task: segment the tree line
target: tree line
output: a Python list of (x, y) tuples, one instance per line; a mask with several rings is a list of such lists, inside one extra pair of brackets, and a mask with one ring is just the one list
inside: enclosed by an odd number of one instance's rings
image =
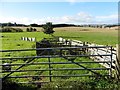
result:
[[(102, 28), (102, 26), (107, 27), (111, 27), (120, 26), (120, 24), (101, 24), (103, 25), (95, 24), (84, 24), (80, 25), (70, 24), (52, 24), (53, 28), (60, 27), (91, 27)], [(35, 23), (27, 25), (23, 24), (17, 24), (16, 22), (14, 23), (9, 22), (7, 23), (0, 23), (0, 26), (3, 27), (10, 26), (15, 27), (13, 26), (24, 27), (42, 27), (45, 25), (43, 24), (40, 25)]]
[[(15, 27), (14, 26), (22, 27), (20, 26), (29, 27), (31, 26), (32, 27), (43, 27), (45, 25), (43, 24), (39, 25), (34, 23), (34, 24), (27, 25), (23, 24), (20, 24), (8, 22), (9, 23), (0, 23), (1, 28), (2, 27), (11, 26)], [(52, 25), (55, 29), (55, 27), (66, 27), (75, 26), (77, 25), (71, 24), (54, 24)]]

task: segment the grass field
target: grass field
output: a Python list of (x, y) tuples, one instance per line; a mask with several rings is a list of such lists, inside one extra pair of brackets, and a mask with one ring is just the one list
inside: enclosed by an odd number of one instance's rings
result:
[(21, 32), (19, 33), (4, 33), (2, 34), (3, 38), (1, 38), (0, 39), (2, 39), (2, 49), (15, 49), (19, 48), (17, 49), (24, 48), (33, 48), (31, 47), (34, 43), (35, 45), (35, 42), (23, 41), (22, 42), (21, 37), (36, 37), (37, 41), (39, 41), (44, 38), (46, 37), (47, 38), (51, 36), (45, 34), (42, 32)]
[[(83, 27), (85, 28), (81, 27), (80, 28), (78, 27), (66, 27), (62, 28), (57, 28), (53, 29), (55, 30), (54, 36), (60, 36), (64, 38), (66, 38), (78, 40), (85, 42), (100, 44), (106, 45), (110, 45), (115, 46), (118, 42), (118, 32), (117, 30), (101, 29), (91, 28)], [(51, 36), (44, 34), (42, 31), (41, 33), (42, 28), (41, 28), (36, 27), (38, 28), (36, 29), (41, 32), (28, 32), (14, 33), (2, 33), (3, 38), (0, 38), (0, 39), (2, 42), (2, 49), (6, 49), (21, 48), (30, 48), (31, 44), (35, 44), (32, 42), (28, 42), (26, 43), (25, 41), (21, 41), (20, 38), (23, 37), (36, 37), (37, 39), (37, 41), (39, 41), (43, 38), (46, 37), (46, 38)], [(20, 27), (25, 30), (28, 27)], [(21, 46), (18, 45), (20, 44)]]
[(79, 40), (85, 42), (100, 44), (106, 45), (110, 45), (115, 46), (117, 44), (118, 40), (118, 31), (116, 30), (103, 29), (91, 28), (83, 27), (85, 28), (81, 27), (82, 28), (74, 27), (67, 27), (65, 28), (56, 28), (55, 31), (56, 31), (54, 35), (59, 36), (65, 37), (66, 38)]
[[(80, 28), (76, 27), (64, 27), (62, 28), (55, 28), (55, 33), (52, 35), (56, 36), (60, 36), (64, 38), (66, 38), (78, 40), (86, 42), (94, 43), (98, 44), (109, 45), (115, 46), (117, 43), (117, 38), (118, 38), (117, 34), (117, 30), (99, 29), (83, 27)], [(0, 39), (2, 42), (2, 49), (19, 49), (30, 48), (34, 48), (35, 46), (35, 42), (23, 41), (22, 42), (21, 37), (36, 37), (37, 41), (39, 41), (43, 39), (44, 38), (51, 38), (51, 36), (49, 35), (47, 35), (40, 31), (42, 29), (37, 27), (38, 32), (26, 32), (25, 31), (27, 27), (19, 27), (25, 30), (23, 31), (25, 32), (14, 33), (2, 33)], [(2, 53), (2, 56), (6, 57), (11, 56), (9, 57), (18, 56), (31, 56), (35, 55), (35, 52), (29, 52), (23, 53), (25, 52), (20, 52), (18, 53)], [(115, 87), (115, 86), (112, 82), (109, 86), (109, 81), (105, 81), (101, 82), (101, 80), (98, 80), (98, 84), (97, 82), (96, 85), (96, 87), (101, 87), (99, 88), (106, 87)], [(86, 73), (90, 73), (92, 72), (84, 71), (63, 71), (59, 72), (53, 72), (56, 74), (73, 74)], [(58, 81), (63, 80), (63, 81), (70, 80), (78, 80), (82, 81), (82, 80), (86, 82), (91, 82), (90, 78), (84, 78), (80, 80), (80, 78), (59, 78)], [(34, 66), (30, 65), (25, 67), (24, 66), (23, 70), (26, 69), (32, 68), (33, 69), (48, 68), (45, 66), (37, 66), (39, 65)], [(65, 68), (70, 67), (68, 68), (75, 67), (76, 69), (76, 65), (53, 65), (52, 67), (56, 68), (61, 67), (61, 68)], [(12, 75), (20, 75), (31, 74), (35, 75), (41, 73), (39, 72), (24, 72), (20, 73), (15, 73)], [(67, 61), (64, 59), (59, 58), (55, 59), (52, 59), (52, 62), (63, 62)], [(102, 66), (98, 64), (92, 65), (94, 64), (89, 64), (87, 65), (84, 66), (91, 68), (92, 67), (102, 67)], [(92, 61), (88, 58), (77, 58), (76, 61)], [(49, 60), (45, 59), (35, 59), (35, 62), (42, 62), (42, 61), (46, 62)], [(11, 63), (23, 63), (26, 61), (20, 60), (16, 60), (18, 61), (14, 61)], [(16, 82), (21, 81), (26, 81), (26, 79), (15, 79)], [(43, 72), (44, 75), (48, 74), (48, 72)], [(95, 84), (95, 83), (93, 80), (91, 84), (91, 85)], [(53, 78), (54, 81), (58, 80), (55, 78)], [(102, 86), (103, 83), (107, 85)], [(13, 67), (13, 69), (17, 68), (18, 67)], [(63, 84), (63, 88), (64, 86), (66, 84)], [(101, 73), (105, 73), (107, 72), (103, 72)], [(55, 84), (54, 82), (55, 86), (57, 83)], [(46, 86), (47, 87), (50, 85)], [(30, 78), (29, 80), (31, 80)]]

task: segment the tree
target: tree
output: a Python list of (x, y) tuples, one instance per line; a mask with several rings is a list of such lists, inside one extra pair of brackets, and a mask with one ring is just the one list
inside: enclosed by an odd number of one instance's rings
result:
[(14, 26), (17, 26), (16, 22), (14, 22)]
[(4, 25), (2, 23), (1, 26), (2, 30), (4, 27)]
[(43, 27), (43, 32), (46, 34), (52, 35), (55, 31), (54, 32), (52, 22), (48, 22), (44, 25), (43, 25), (42, 29)]
[(29, 30), (30, 30), (31, 33), (33, 30), (33, 28), (31, 26)]
[(35, 27), (33, 30), (35, 33), (37, 31)]
[(12, 26), (12, 24), (13, 23), (9, 22), (8, 21), (7, 26)]
[(29, 28), (26, 28), (26, 31), (29, 32)]
[(31, 27), (38, 27), (40, 25), (33, 23), (35, 24), (30, 24)]

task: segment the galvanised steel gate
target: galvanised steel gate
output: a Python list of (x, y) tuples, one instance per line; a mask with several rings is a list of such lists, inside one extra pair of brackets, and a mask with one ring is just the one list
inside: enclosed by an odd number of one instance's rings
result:
[[(47, 48), (28, 49), (12, 50), (0, 50), (1, 54), (2, 52), (2, 56), (0, 59), (2, 62), (0, 65), (1, 67), (2, 65), (2, 73), (1, 71), (2, 76), (2, 80), (4, 80), (8, 78), (15, 78), (16, 81), (17, 79), (19, 83), (41, 83), (50, 82), (56, 80), (57, 78), (62, 79), (67, 79), (73, 77), (85, 77), (87, 76), (92, 77), (96, 76), (101, 77), (111, 77), (112, 75), (112, 48), (111, 46), (94, 46), (96, 47), (90, 46), (78, 46), (76, 47), (65, 47)], [(109, 48), (111, 51), (109, 54), (91, 54), (88, 49), (92, 49), (96, 48)], [(90, 59), (92, 57), (96, 57), (96, 56), (100, 57), (104, 57), (106, 56), (110, 57), (110, 60), (99, 61), (87, 60)], [(109, 65), (109, 67), (105, 67), (101, 65), (98, 64), (103, 63), (105, 63)], [(96, 66), (94, 65), (95, 63), (96, 65)], [(39, 55), (38, 53), (39, 51)]]

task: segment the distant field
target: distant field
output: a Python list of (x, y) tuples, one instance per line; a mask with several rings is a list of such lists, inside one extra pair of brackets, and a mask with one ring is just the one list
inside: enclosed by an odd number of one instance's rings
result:
[[(24, 31), (26, 31), (26, 28), (30, 28), (28, 27), (12, 27), (15, 28), (20, 28)], [(42, 27), (33, 27), (31, 28), (36, 28), (38, 32), (39, 31), (42, 31)]]
[[(54, 36), (60, 36), (64, 38), (74, 39), (79, 40), (85, 42), (95, 43), (98, 44), (111, 45), (115, 46), (117, 43), (118, 39), (117, 30), (101, 29), (92, 28), (82, 27), (62, 27), (60, 28), (54, 28), (55, 31)], [(43, 38), (51, 37), (49, 36), (51, 35), (47, 35), (40, 31), (43, 29), (40, 27), (36, 27), (38, 28), (34, 27), (40, 32), (28, 32), (12, 33), (2, 33), (2, 36), (4, 37), (0, 38), (0, 39), (2, 42), (2, 49), (24, 48), (31, 48), (32, 45), (36, 43), (34, 42), (29, 42), (20, 40), (21, 37), (36, 37), (37, 39), (37, 41), (39, 41)], [(20, 28), (24, 30), (25, 32), (27, 27), (13, 27), (16, 28)]]
[(86, 42), (94, 43), (98, 44), (111, 45), (115, 46), (117, 44), (118, 40), (118, 31), (113, 29), (112, 30), (108, 29), (91, 28), (83, 27), (78, 28), (80, 27), (66, 27), (64, 28), (55, 28), (55, 32), (56, 31), (54, 35), (57, 36), (61, 36), (65, 38), (74, 39)]

